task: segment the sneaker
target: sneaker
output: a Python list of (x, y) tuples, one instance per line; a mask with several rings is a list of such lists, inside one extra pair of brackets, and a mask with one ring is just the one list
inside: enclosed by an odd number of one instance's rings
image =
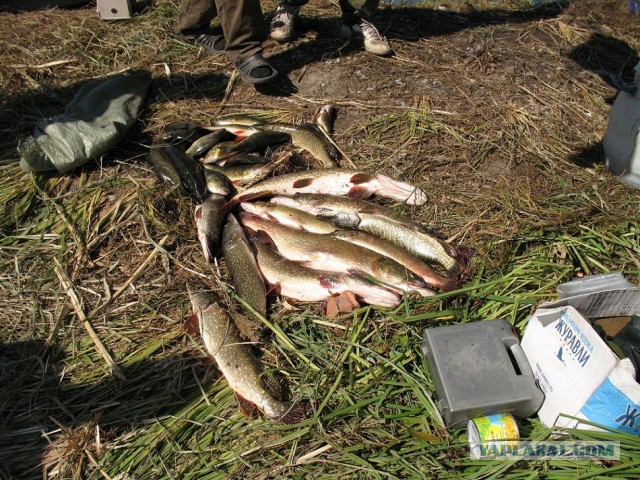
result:
[(295, 17), (299, 14), (300, 7), (296, 7), (287, 5), (279, 5), (270, 24), (270, 37), (280, 42), (286, 42), (292, 40), (294, 36), (294, 25)]
[(393, 51), (387, 39), (381, 35), (373, 24), (365, 20), (361, 20), (362, 23), (350, 26), (343, 24), (341, 31), (342, 35), (347, 36), (363, 36), (365, 50), (370, 53), (381, 56), (390, 55)]

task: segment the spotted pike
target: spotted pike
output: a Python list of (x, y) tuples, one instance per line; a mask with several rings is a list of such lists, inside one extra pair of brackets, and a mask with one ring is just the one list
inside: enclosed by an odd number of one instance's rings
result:
[[(222, 249), (227, 268), (230, 274), (238, 296), (262, 317), (266, 318), (267, 311), (265, 286), (252, 249), (245, 236), (242, 228), (233, 214), (229, 214), (222, 236)], [(248, 309), (246, 309), (257, 331), (263, 330), (263, 322)]]
[(183, 196), (188, 196), (189, 192), (185, 188), (182, 183), (181, 177), (173, 164), (163, 153), (163, 149), (159, 147), (154, 147), (149, 150), (147, 157), (148, 160), (158, 177), (175, 189)]
[(314, 233), (327, 234), (335, 231), (339, 228), (330, 222), (320, 219), (316, 216), (298, 209), (273, 203), (257, 202), (240, 203), (242, 209), (248, 212), (259, 216), (265, 219), (279, 223), (290, 228), (299, 229)]
[[(440, 263), (448, 272), (450, 277), (458, 274), (466, 265), (467, 260), (455, 247), (432, 235), (422, 227), (403, 217), (398, 218), (392, 210), (363, 200), (348, 200), (343, 197), (328, 195), (301, 194), (290, 197), (275, 197), (271, 199), (273, 203), (285, 205), (300, 209), (328, 220), (340, 227), (361, 230), (375, 235), (396, 244), (423, 259)], [(438, 288), (454, 288), (456, 283), (452, 280), (447, 284), (442, 284)], [(424, 279), (428, 282), (436, 281), (440, 285), (440, 280), (433, 278), (429, 280)]]
[(276, 246), (279, 252), (288, 259), (317, 270), (349, 273), (363, 277), (368, 275), (395, 290), (416, 291), (425, 296), (434, 294), (422, 279), (395, 261), (368, 249), (325, 235), (291, 229), (263, 219), (247, 212), (241, 212), (240, 217), (242, 223), (251, 230), (256, 232), (260, 231), (265, 232)]
[(430, 266), (415, 255), (411, 253), (406, 249), (392, 242), (378, 236), (359, 230), (343, 230), (339, 229), (332, 233), (331, 236), (372, 250), (378, 253), (394, 260), (409, 270), (420, 276), (430, 287), (445, 291), (453, 290), (459, 286), (459, 280), (456, 278), (448, 277), (437, 272)]
[(416, 187), (406, 183), (395, 180), (381, 174), (373, 174), (361, 171), (341, 168), (330, 168), (295, 172), (272, 177), (257, 184), (232, 198), (231, 204), (266, 196), (281, 195), (294, 195), (300, 193), (321, 193), (337, 195), (344, 195), (354, 198), (367, 198), (373, 194), (412, 204), (423, 205), (426, 201), (426, 194)]
[(354, 293), (358, 299), (368, 304), (391, 308), (397, 306), (400, 302), (399, 296), (386, 288), (374, 284), (360, 277), (349, 274), (314, 270), (291, 261), (281, 255), (270, 245), (257, 240), (254, 244), (257, 251), (256, 257), (261, 271), (268, 283), (276, 287), (277, 292), (286, 297), (308, 302), (322, 301), (333, 295), (339, 294), (349, 291)]
[(268, 417), (276, 421), (287, 424), (303, 421), (306, 415), (306, 410), (302, 404), (294, 402), (284, 402), (275, 397), (265, 381), (260, 362), (251, 351), (251, 346), (243, 341), (236, 326), (225, 309), (221, 305), (221, 300), (213, 292), (205, 290), (194, 291), (190, 289), (189, 293), (194, 315), (198, 321), (199, 331), (206, 349), (214, 358), (218, 367), (241, 404), (249, 404), (256, 407)]
[(296, 147), (308, 151), (315, 159), (319, 160), (324, 168), (332, 168), (337, 167), (336, 159), (338, 155), (334, 146), (328, 141), (323, 133), (315, 123), (308, 123), (298, 126), (292, 124), (280, 123), (267, 123), (259, 127), (264, 130), (268, 130), (288, 133), (291, 137), (292, 144)]
[(225, 203), (225, 196), (214, 194), (210, 194), (205, 201), (195, 207), (195, 221), (197, 229), (197, 235), (202, 247), (203, 253), (207, 262), (212, 262), (220, 247), (221, 236), (226, 217), (226, 210), (221, 208)]

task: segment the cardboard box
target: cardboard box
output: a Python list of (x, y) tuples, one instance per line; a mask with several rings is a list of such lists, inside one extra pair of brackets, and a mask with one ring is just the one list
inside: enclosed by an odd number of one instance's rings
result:
[[(545, 399), (538, 413), (540, 420), (547, 426), (557, 426), (590, 429), (595, 427), (561, 415), (568, 415), (640, 436), (640, 386), (635, 380), (635, 373), (629, 359), (619, 359), (582, 314), (587, 310), (592, 318), (612, 313), (612, 305), (616, 305), (616, 314), (637, 314), (638, 290), (634, 288), (577, 295), (574, 303), (570, 298), (540, 306), (530, 318), (521, 341), (521, 345), (541, 389), (545, 394)], [(621, 312), (625, 305), (635, 311)], [(589, 305), (584, 311), (578, 311), (574, 306), (583, 307)], [(604, 308), (598, 309), (595, 304), (599, 304)], [(626, 297), (627, 302), (619, 302)]]

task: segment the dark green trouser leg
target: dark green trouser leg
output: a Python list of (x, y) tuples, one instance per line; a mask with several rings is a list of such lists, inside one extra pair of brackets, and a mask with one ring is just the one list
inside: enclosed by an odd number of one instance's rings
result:
[(226, 47), (225, 51), (231, 63), (235, 64), (246, 59), (262, 50), (262, 44), (267, 38), (267, 29), (259, 0), (182, 0), (176, 30), (183, 33), (190, 30), (197, 30), (207, 27), (214, 17), (218, 16), (226, 41)]
[(181, 4), (176, 28), (176, 32), (181, 33), (191, 30), (198, 30), (208, 27), (211, 21), (217, 16), (217, 12), (214, 0), (182, 0)]
[(259, 0), (215, 0), (220, 20), (226, 41), (226, 53), (231, 63), (236, 64), (262, 51), (262, 43), (267, 39), (268, 31)]
[(379, 0), (339, 0), (339, 4), (342, 11), (342, 16), (344, 23), (350, 26), (359, 23), (360, 14), (366, 18), (374, 14), (378, 7)]

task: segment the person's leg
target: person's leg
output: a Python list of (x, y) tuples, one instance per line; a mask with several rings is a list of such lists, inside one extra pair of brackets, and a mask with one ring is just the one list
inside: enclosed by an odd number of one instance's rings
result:
[(214, 0), (182, 0), (178, 17), (176, 28), (176, 32), (185, 35), (195, 35), (201, 33), (208, 28), (210, 23), (217, 15), (216, 6)]
[(259, 0), (216, 0), (216, 6), (226, 41), (226, 47), (225, 51), (230, 61), (239, 71), (243, 80), (252, 83), (261, 83), (272, 80), (277, 76), (277, 71), (261, 57), (262, 44), (267, 37), (268, 32)]
[(189, 42), (195, 43), (203, 48), (206, 52), (215, 55), (223, 54), (226, 45), (224, 36), (212, 34), (209, 27), (211, 22), (217, 15), (217, 11), (214, 0), (183, 0), (180, 6), (180, 10), (176, 27), (176, 32), (185, 36)]
[(347, 36), (362, 36), (364, 40), (364, 46), (366, 51), (377, 55), (390, 55), (393, 51), (387, 39), (379, 33), (376, 27), (370, 22), (362, 17), (369, 18), (376, 10), (380, 0), (338, 0), (342, 11), (342, 20), (343, 24), (341, 30), (342, 35)]
[(270, 37), (280, 42), (286, 42), (292, 40), (295, 35), (294, 24), (295, 26), (295, 20), (300, 10), (300, 7), (308, 3), (308, 0), (281, 0), (270, 23)]

